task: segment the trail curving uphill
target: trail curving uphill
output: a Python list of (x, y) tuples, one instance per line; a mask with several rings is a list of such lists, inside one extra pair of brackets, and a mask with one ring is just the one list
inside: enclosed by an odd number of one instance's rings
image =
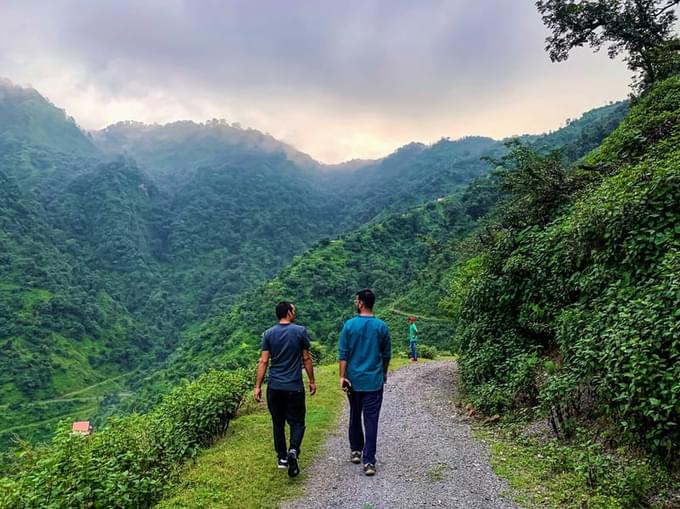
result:
[(473, 439), (468, 424), (452, 403), (456, 388), (454, 383), (457, 366), (454, 361), (436, 361), (409, 365), (391, 374), (386, 385), (379, 429), (377, 475), (372, 478), (364, 476), (361, 466), (349, 463), (349, 451), (346, 434), (347, 407), (343, 412), (338, 428), (328, 440), (320, 456), (307, 470), (307, 477), (302, 498), (283, 504), (287, 508), (331, 508), (362, 509), (432, 507), (476, 509), (509, 509), (518, 507), (500, 494), (508, 489), (506, 483), (494, 474), (488, 462), (488, 454), (484, 446)]
[(76, 395), (84, 393), (92, 389), (106, 384), (115, 381), (128, 377), (137, 372), (139, 370), (135, 370), (113, 377), (103, 380), (91, 385), (63, 395), (62, 394), (61, 399), (71, 398)]
[(426, 321), (437, 322), (450, 323), (454, 320), (438, 317), (433, 317), (411, 312), (409, 312), (398, 309), (391, 307), (393, 308), (389, 308), (389, 311), (396, 314), (408, 317), (409, 316), (414, 316), (419, 319)]

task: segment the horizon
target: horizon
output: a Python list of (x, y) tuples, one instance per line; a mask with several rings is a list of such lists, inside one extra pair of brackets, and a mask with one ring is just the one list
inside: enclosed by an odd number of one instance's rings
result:
[(322, 166), (332, 166), (361, 161), (369, 162), (382, 160), (397, 152), (408, 145), (417, 144), (430, 147), (442, 141), (457, 142), (469, 138), (486, 138), (501, 142), (517, 137), (526, 136), (539, 136), (552, 133), (566, 126), (566, 121), (578, 120), (585, 114), (591, 111), (609, 106), (628, 99), (611, 100), (604, 104), (598, 105), (575, 116), (564, 120), (561, 124), (540, 132), (531, 132), (517, 133), (502, 137), (496, 137), (480, 133), (469, 133), (454, 138), (449, 136), (442, 136), (431, 141), (417, 140), (411, 140), (394, 148), (390, 151), (378, 156), (369, 158), (352, 158), (342, 159), (336, 162), (326, 162), (319, 159), (286, 141), (278, 139), (270, 133), (251, 126), (245, 126), (236, 121), (230, 122), (223, 118), (213, 118), (201, 120), (187, 118), (171, 120), (167, 122), (146, 122), (134, 119), (122, 119), (98, 129), (86, 129), (79, 123), (77, 118), (72, 115), (63, 107), (44, 95), (36, 88), (30, 84), (19, 84), (5, 76), (0, 76), (0, 86), (4, 82), (10, 86), (34, 91), (54, 107), (64, 112), (66, 118), (72, 119), (77, 127), (85, 134), (96, 133), (121, 124), (135, 124), (147, 127), (164, 127), (178, 123), (190, 123), (203, 127), (211, 127), (211, 124), (216, 122), (227, 127), (244, 131), (254, 131), (264, 136), (268, 136), (279, 142), (286, 144), (298, 152), (309, 157)]
[(620, 60), (610, 60), (604, 52), (594, 53), (586, 47), (574, 52), (566, 62), (553, 65), (544, 50), (546, 31), (532, 1), (511, 6), (502, 0), (490, 0), (483, 5), (462, 1), (433, 0), (416, 5), (401, 0), (312, 4), (266, 1), (256, 4), (200, 2), (104, 2), (95, 4), (74, 0), (59, 8), (33, 1), (7, 1), (0, 8), (0, 68), (16, 84), (28, 84), (74, 119), (84, 131), (96, 131), (121, 121), (164, 124), (185, 120), (203, 123), (217, 117), (268, 134), (325, 164), (382, 157), (413, 141), (430, 145), (443, 138), (457, 139), (477, 135), (495, 139), (552, 131), (589, 110), (627, 98), (631, 74)]

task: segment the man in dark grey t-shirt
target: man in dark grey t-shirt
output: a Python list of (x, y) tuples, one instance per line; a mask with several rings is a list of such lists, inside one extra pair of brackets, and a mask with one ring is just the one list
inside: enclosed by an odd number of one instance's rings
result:
[[(276, 307), (278, 324), (265, 331), (262, 337), (261, 354), (258, 366), (254, 398), (257, 402), (261, 401), (261, 385), (264, 379), (268, 365), (271, 361), (267, 395), (268, 407), (272, 417), (274, 445), (278, 458), (278, 468), (288, 468), (288, 475), (292, 477), (299, 474), (298, 458), (305, 429), (305, 394), (301, 366), (303, 364), (308, 376), (310, 396), (316, 393), (312, 358), (310, 352), (310, 338), (305, 328), (294, 323), (296, 316), (295, 306), (287, 302), (280, 302)], [(290, 448), (286, 447), (285, 428), (286, 420), (290, 428)]]

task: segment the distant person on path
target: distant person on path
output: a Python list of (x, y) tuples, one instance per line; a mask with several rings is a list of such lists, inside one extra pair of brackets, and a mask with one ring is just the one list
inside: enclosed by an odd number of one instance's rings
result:
[(369, 288), (357, 292), (354, 302), (358, 315), (345, 323), (339, 337), (339, 374), (341, 388), (347, 392), (350, 408), (349, 428), (350, 460), (356, 464), (363, 462), (364, 473), (368, 476), (376, 474), (376, 447), (379, 417), (383, 396), (383, 386), (386, 381), (391, 352), (391, 339), (387, 325), (373, 315), (375, 295)]
[(412, 362), (417, 362), (417, 354), (416, 350), (417, 340), (417, 335), (418, 333), (415, 321), (416, 321), (416, 316), (408, 316), (409, 330), (408, 334), (409, 340), (409, 344), (410, 358)]
[[(287, 469), (289, 476), (293, 477), (299, 474), (298, 458), (305, 429), (305, 391), (302, 375), (302, 364), (308, 376), (310, 395), (315, 395), (316, 389), (312, 358), (310, 352), (310, 338), (305, 328), (293, 323), (296, 318), (295, 306), (287, 302), (280, 302), (276, 307), (277, 324), (264, 332), (262, 339), (260, 360), (258, 365), (254, 397), (257, 402), (261, 402), (261, 386), (271, 360), (267, 394), (267, 404), (272, 417), (274, 445), (278, 458), (278, 468)], [(286, 447), (285, 428), (286, 420), (290, 428), (290, 447)]]

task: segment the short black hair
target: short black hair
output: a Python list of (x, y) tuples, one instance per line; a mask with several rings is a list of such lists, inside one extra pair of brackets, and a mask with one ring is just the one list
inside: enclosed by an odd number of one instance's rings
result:
[(282, 301), (277, 304), (276, 309), (276, 315), (279, 320), (285, 318), (286, 318), (287, 315), (289, 311), (293, 311), (293, 306), (290, 302)]
[(370, 289), (366, 288), (361, 290), (356, 293), (357, 298), (364, 304), (366, 308), (372, 310), (375, 302), (375, 294)]

